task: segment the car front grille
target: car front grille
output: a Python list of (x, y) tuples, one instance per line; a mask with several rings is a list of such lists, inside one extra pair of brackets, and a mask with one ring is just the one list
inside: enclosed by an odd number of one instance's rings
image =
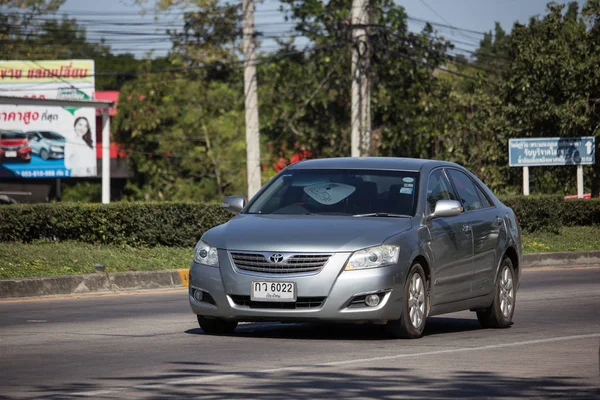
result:
[(296, 309), (317, 308), (321, 307), (326, 299), (326, 297), (298, 297), (296, 302), (270, 302), (252, 301), (250, 296), (236, 295), (231, 295), (230, 297), (236, 305), (243, 306), (255, 309)]
[(288, 274), (316, 272), (320, 271), (330, 258), (332, 254), (300, 254), (272, 253), (284, 257), (280, 262), (272, 262), (267, 256), (271, 258), (271, 253), (251, 253), (231, 252), (231, 256), (236, 268), (246, 271), (273, 274)]

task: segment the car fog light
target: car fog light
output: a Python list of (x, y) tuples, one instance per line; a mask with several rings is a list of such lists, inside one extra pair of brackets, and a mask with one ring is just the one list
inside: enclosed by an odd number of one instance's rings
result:
[(378, 305), (380, 301), (380, 297), (379, 296), (375, 294), (371, 294), (371, 295), (366, 296), (365, 300), (365, 304), (370, 307), (374, 307)]
[(203, 292), (200, 290), (195, 290), (193, 294), (194, 299), (199, 302), (201, 302), (203, 299)]

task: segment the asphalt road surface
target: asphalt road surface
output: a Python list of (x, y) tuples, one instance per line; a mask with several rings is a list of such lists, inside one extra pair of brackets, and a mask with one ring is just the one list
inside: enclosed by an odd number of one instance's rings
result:
[(261, 398), (303, 399), (371, 398), (388, 399), (477, 398), (600, 399), (600, 269), (526, 270), (518, 296), (514, 326), (503, 330), (485, 330), (480, 328), (473, 313), (464, 312), (428, 319), (425, 336), (418, 340), (390, 340), (383, 335), (379, 326), (292, 324), (242, 324), (235, 335), (225, 337), (207, 336), (199, 329), (187, 303), (186, 291), (181, 291), (44, 300), (0, 302), (0, 399), (35, 398), (180, 399), (187, 398), (234, 399)]

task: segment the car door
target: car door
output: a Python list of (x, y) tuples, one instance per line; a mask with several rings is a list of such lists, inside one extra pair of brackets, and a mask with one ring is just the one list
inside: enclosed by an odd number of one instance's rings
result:
[(470, 280), (471, 292), (473, 297), (489, 293), (489, 289), (493, 284), (492, 280), (498, 260), (498, 238), (504, 222), (497, 209), (477, 184), (465, 172), (455, 169), (448, 169), (448, 174), (463, 204), (465, 214), (468, 218), (467, 222), (471, 227), (473, 242), (473, 273)]
[[(473, 243), (471, 231), (468, 229), (469, 221), (465, 213), (452, 217), (437, 217), (429, 220), (427, 224), (430, 235), (429, 245), (433, 260), (432, 304), (443, 304), (465, 299), (470, 296), (470, 280), (472, 273)], [(428, 178), (427, 189), (427, 205), (430, 214), (434, 211), (436, 202), (440, 200), (458, 200), (444, 170), (440, 168), (432, 171)]]

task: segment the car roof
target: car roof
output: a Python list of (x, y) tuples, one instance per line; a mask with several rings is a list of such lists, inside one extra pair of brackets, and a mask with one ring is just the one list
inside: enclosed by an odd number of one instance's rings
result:
[(392, 170), (419, 171), (425, 166), (432, 168), (438, 166), (450, 166), (459, 167), (459, 165), (453, 163), (442, 161), (425, 159), (407, 158), (383, 157), (369, 157), (359, 158), (347, 157), (345, 158), (331, 158), (307, 160), (293, 164), (286, 169), (289, 170), (314, 169), (371, 169)]

